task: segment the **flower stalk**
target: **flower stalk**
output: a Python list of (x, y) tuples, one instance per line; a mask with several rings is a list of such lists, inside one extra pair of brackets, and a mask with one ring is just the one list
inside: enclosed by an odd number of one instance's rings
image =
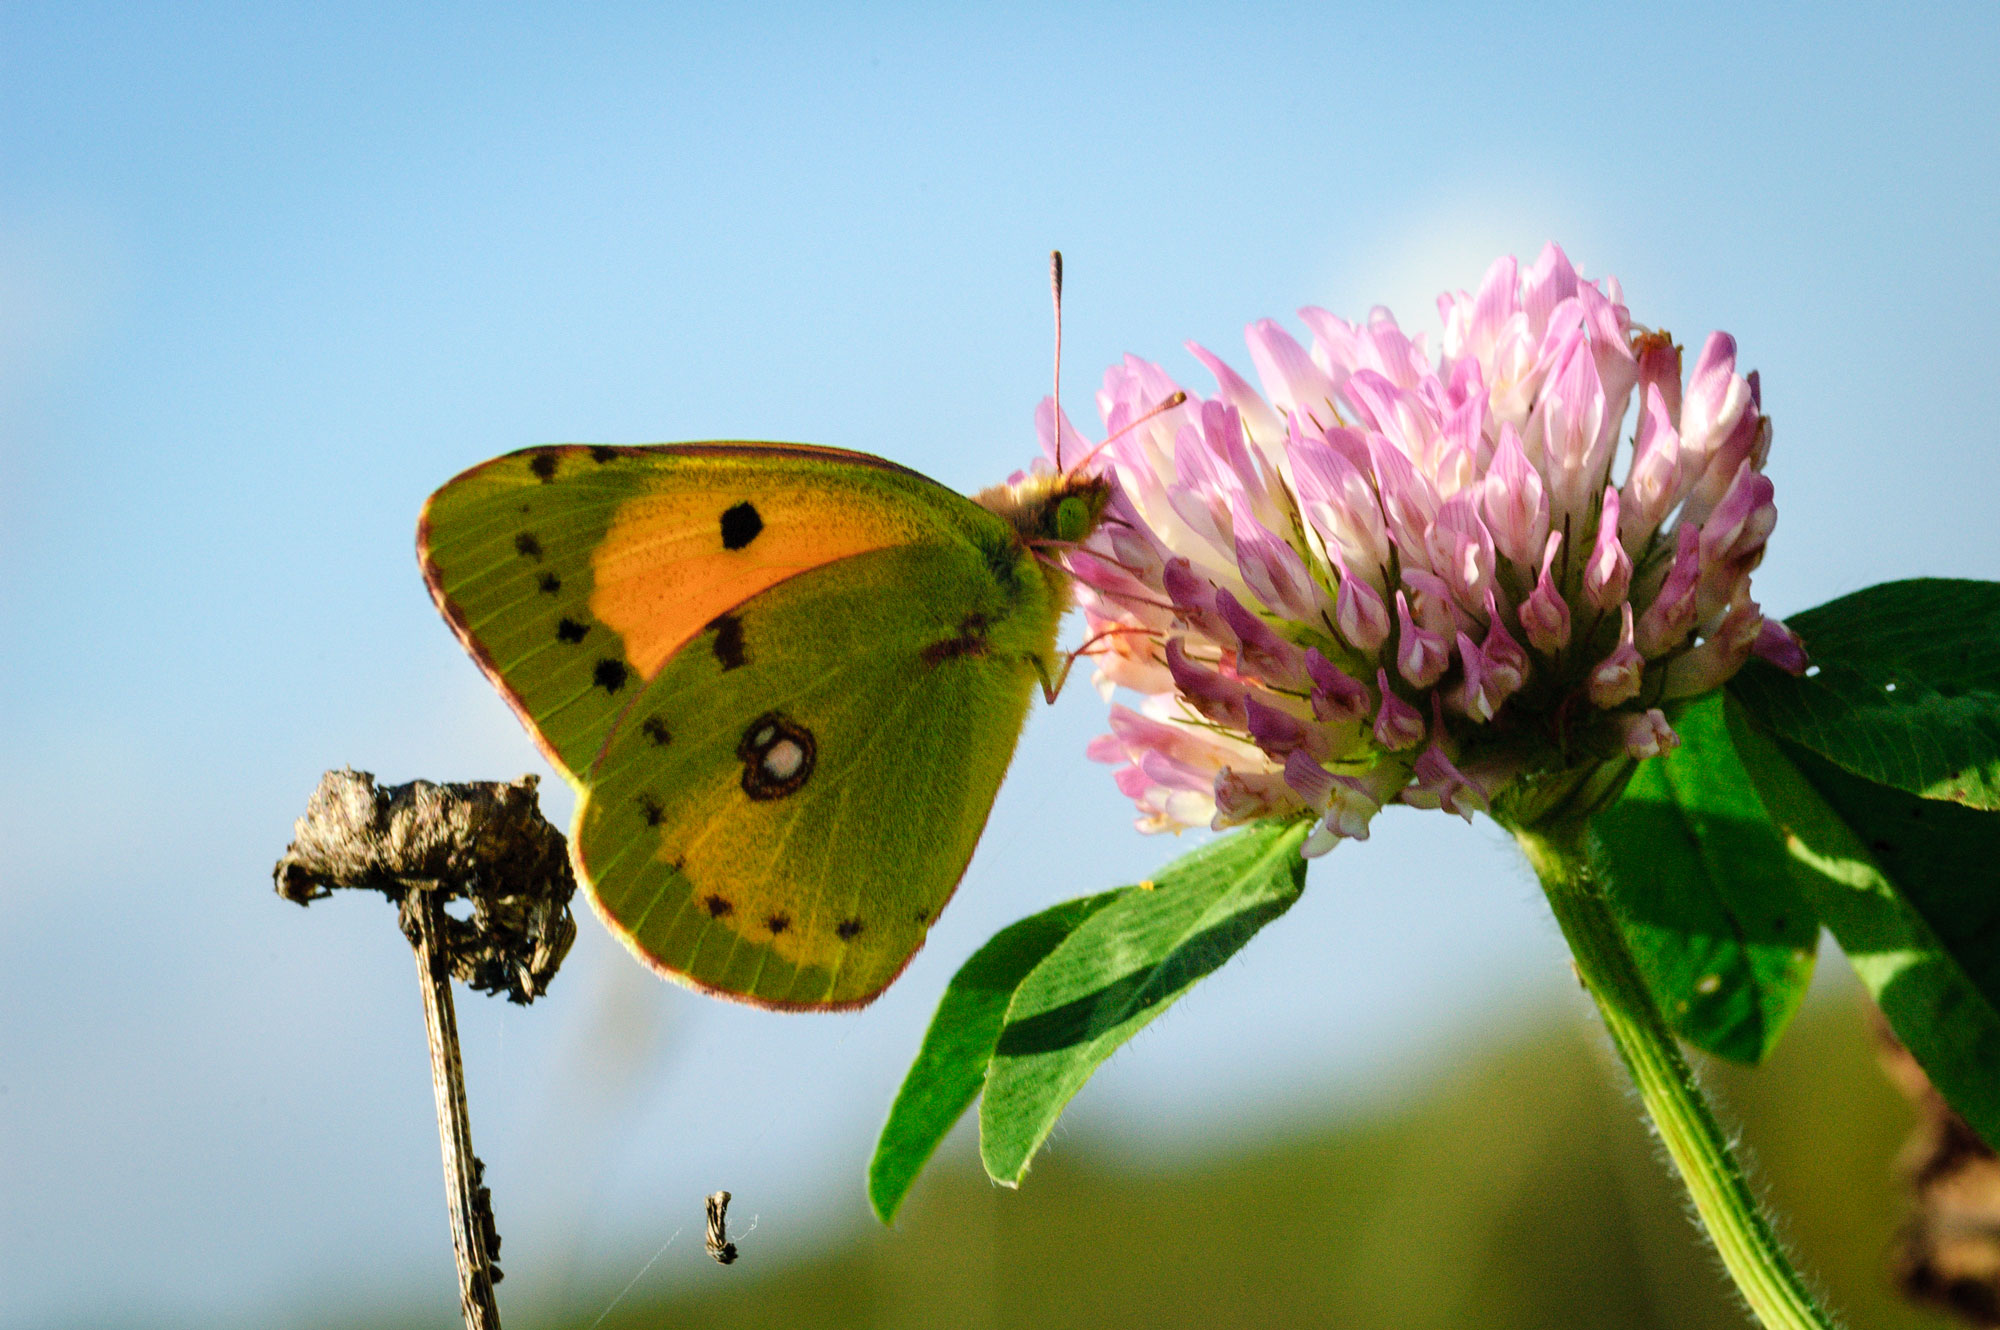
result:
[(1649, 992), (1615, 918), (1602, 879), (1589, 863), (1582, 821), (1566, 820), (1513, 831), (1534, 868), (1574, 957), (1580, 978), (1595, 1000), (1607, 1028), (1726, 1268), (1757, 1319), (1769, 1330), (1830, 1330), (1836, 1323), (1819, 1308), (1779, 1244), (1702, 1092)]

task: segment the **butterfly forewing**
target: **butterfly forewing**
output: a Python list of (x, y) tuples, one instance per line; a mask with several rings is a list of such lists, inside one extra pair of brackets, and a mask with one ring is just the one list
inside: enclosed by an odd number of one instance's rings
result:
[(864, 455), (792, 445), (689, 444), (639, 448), (560, 446), (517, 452), (474, 468), (438, 490), (425, 509), (418, 549), (434, 597), (466, 646), (522, 717), (554, 764), (574, 781), (593, 762), (615, 718), (670, 654), (717, 616), (784, 578), (836, 558), (951, 532), (965, 517), (943, 501), (985, 516), (966, 501), (915, 473)]

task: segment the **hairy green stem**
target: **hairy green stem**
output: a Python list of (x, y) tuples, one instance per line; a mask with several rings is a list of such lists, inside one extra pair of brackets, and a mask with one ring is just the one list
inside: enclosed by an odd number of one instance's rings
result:
[(1643, 980), (1606, 896), (1603, 879), (1590, 866), (1581, 825), (1571, 822), (1568, 836), (1548, 829), (1516, 830), (1574, 955), (1576, 965), (1730, 1275), (1760, 1322), (1771, 1330), (1829, 1330), (1836, 1322), (1820, 1310), (1778, 1243), (1701, 1091)]

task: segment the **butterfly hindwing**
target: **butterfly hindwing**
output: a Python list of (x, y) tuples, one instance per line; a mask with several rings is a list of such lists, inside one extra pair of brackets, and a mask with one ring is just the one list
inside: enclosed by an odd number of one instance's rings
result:
[(865, 1002), (899, 974), (956, 886), (979, 835), (1019, 734), (1036, 676), (1034, 663), (1012, 647), (1024, 609), (977, 552), (961, 544), (929, 543), (868, 552), (801, 575), (755, 597), (671, 659), (622, 719), (587, 781), (575, 848), (606, 921), (644, 959), (699, 986), (775, 1006), (837, 1006)]

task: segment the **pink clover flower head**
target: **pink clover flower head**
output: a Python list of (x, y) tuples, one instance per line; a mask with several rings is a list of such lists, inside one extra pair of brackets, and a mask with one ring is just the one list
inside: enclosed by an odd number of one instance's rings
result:
[(1107, 435), (1095, 452), (1046, 401), (1036, 418), (1046, 456), (1078, 459), (1113, 487), (1104, 523), (1064, 558), (1086, 617), (1101, 690), (1138, 693), (1138, 707), (1117, 705), (1091, 756), (1110, 763), (1148, 831), (1312, 814), (1308, 854), (1367, 835), (1372, 818), (1391, 802), (1471, 817), (1537, 782), (1658, 755), (1679, 743), (1669, 718), (1679, 701), (1720, 686), (1754, 654), (1795, 673), (1807, 666), (1799, 639), (1756, 605), (1749, 582), (1776, 524), (1772, 485), (1762, 472), (1772, 436), (1756, 375), (1739, 373), (1734, 339), (1710, 334), (1690, 370), (1670, 335), (1633, 323), (1616, 280), (1586, 281), (1553, 244), (1526, 270), (1510, 257), (1494, 262), (1475, 292), (1440, 297), (1443, 331), (1436, 354), (1379, 308), (1357, 325), (1317, 308), (1300, 311), (1310, 345), (1269, 319), (1248, 327), (1249, 377), (1206, 348), (1189, 347), (1218, 385), (1212, 397), (1186, 392), (1158, 366), (1130, 355), (1107, 371), (1096, 401)]

